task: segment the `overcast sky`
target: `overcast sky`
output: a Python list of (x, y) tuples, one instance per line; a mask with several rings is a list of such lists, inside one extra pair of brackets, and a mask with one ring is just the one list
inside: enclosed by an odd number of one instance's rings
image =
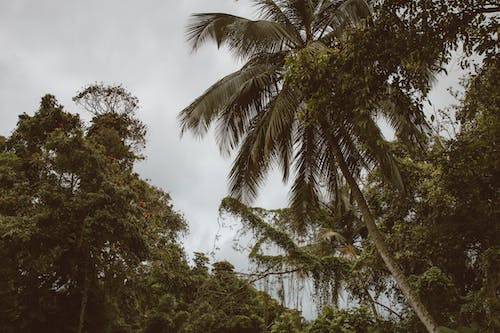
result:
[[(171, 194), (175, 207), (184, 214), (190, 225), (190, 232), (184, 243), (187, 252), (212, 250), (218, 226), (217, 211), (220, 201), (227, 193), (226, 179), (231, 160), (220, 156), (212, 135), (208, 135), (202, 140), (195, 139), (188, 134), (180, 138), (176, 115), (216, 80), (238, 68), (237, 62), (226, 52), (209, 44), (193, 55), (185, 41), (185, 28), (190, 14), (196, 12), (219, 11), (251, 16), (254, 11), (248, 1), (218, 0), (140, 0), (88, 0), (84, 1), (60, 0), (0, 0), (0, 134), (6, 136), (14, 129), (18, 115), (24, 112), (34, 114), (41, 98), (46, 92), (55, 95), (68, 112), (82, 112), (71, 100), (77, 90), (90, 83), (121, 84), (139, 98), (141, 106), (138, 116), (148, 127), (147, 159), (136, 168), (142, 176)], [(256, 204), (268, 207), (280, 207), (286, 203), (287, 193), (277, 180), (271, 180)], [(232, 235), (228, 230), (219, 242), (222, 248), (217, 257), (236, 260), (237, 255), (229, 251)]]
[[(137, 171), (151, 183), (170, 193), (176, 208), (184, 214), (190, 226), (190, 233), (184, 242), (187, 253), (212, 250), (218, 226), (217, 211), (220, 201), (227, 193), (226, 179), (231, 161), (220, 156), (212, 135), (207, 135), (202, 141), (194, 139), (189, 135), (180, 138), (176, 115), (216, 80), (238, 68), (237, 62), (223, 50), (218, 50), (212, 45), (208, 45), (195, 54), (191, 53), (185, 39), (185, 29), (190, 13), (221, 11), (251, 17), (253, 10), (249, 1), (221, 0), (84, 0), (0, 0), (0, 134), (6, 136), (14, 129), (19, 113), (34, 114), (40, 99), (46, 93), (54, 94), (69, 112), (81, 112), (70, 100), (77, 90), (90, 83), (121, 84), (139, 98), (141, 106), (138, 116), (148, 127), (147, 159), (138, 166)], [(255, 204), (269, 208), (283, 207), (287, 200), (287, 189), (280, 184), (279, 176), (272, 176)], [(442, 80), (433, 94), (434, 106), (438, 107), (449, 103), (451, 99), (444, 89), (456, 82), (456, 75)], [(230, 251), (231, 231), (224, 231), (217, 257), (242, 263), (242, 256)], [(452, 65), (451, 73), (459, 67)]]

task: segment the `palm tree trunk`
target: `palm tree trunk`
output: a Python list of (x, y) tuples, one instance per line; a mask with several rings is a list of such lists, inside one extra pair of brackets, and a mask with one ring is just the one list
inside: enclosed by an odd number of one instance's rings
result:
[(418, 295), (412, 290), (402, 270), (392, 256), (386, 244), (384, 236), (379, 230), (376, 224), (373, 216), (369, 208), (365, 198), (352, 174), (349, 169), (339, 146), (337, 143), (334, 143), (334, 152), (335, 158), (343, 175), (347, 182), (362, 214), (364, 222), (368, 230), (371, 239), (380, 255), (408, 302), (419, 318), (422, 323), (430, 333), (438, 333), (438, 325), (428, 311)]

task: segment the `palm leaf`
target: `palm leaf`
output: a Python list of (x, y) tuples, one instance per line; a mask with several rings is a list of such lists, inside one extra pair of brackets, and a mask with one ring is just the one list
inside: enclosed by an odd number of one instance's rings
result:
[(291, 189), (290, 198), (290, 206), (295, 213), (297, 221), (300, 221), (304, 226), (309, 215), (316, 211), (319, 206), (320, 170), (318, 158), (321, 148), (318, 128), (316, 128), (315, 124), (304, 121), (298, 128), (295, 139), (295, 144), (298, 149), (294, 158), (295, 179)]
[(197, 50), (200, 46), (208, 40), (214, 41), (218, 47), (225, 45), (233, 52), (240, 57), (246, 58), (260, 52), (276, 52), (284, 49), (291, 48), (301, 44), (296, 35), (290, 28), (277, 22), (262, 20), (251, 20), (233, 15), (221, 13), (202, 13), (191, 15), (191, 22), (187, 28), (187, 39), (191, 43), (193, 50)]
[(364, 159), (373, 165), (378, 165), (384, 177), (398, 188), (404, 191), (404, 184), (395, 159), (390, 151), (389, 146), (382, 133), (379, 127), (369, 112), (358, 112), (355, 117), (358, 118), (353, 121), (353, 129), (360, 142), (363, 142), (363, 146), (359, 148), (363, 155)]
[[(269, 91), (269, 86), (272, 86), (278, 80), (276, 72), (277, 68), (271, 64), (264, 63), (251, 66), (245, 66), (240, 70), (228, 75), (214, 84), (210, 88), (197, 98), (187, 107), (181, 111), (178, 117), (181, 125), (181, 131), (183, 134), (186, 130), (190, 130), (199, 135), (203, 135), (207, 130), (213, 121), (219, 116), (220, 112), (228, 107), (231, 101), (238, 101), (236, 97), (245, 93), (245, 89), (250, 85), (255, 89), (263, 94)], [(246, 107), (250, 107), (249, 102)]]
[(254, 0), (255, 4), (258, 9), (259, 15), (262, 19), (277, 22), (287, 27), (289, 31), (294, 33), (296, 40), (302, 40), (300, 33), (292, 23), (285, 13), (279, 5), (280, 1), (266, 0)]
[(262, 112), (252, 119), (252, 124), (240, 146), (239, 150), (229, 174), (229, 179), (230, 195), (244, 202), (249, 202), (254, 199), (257, 195), (258, 188), (262, 185), (270, 165), (270, 155), (263, 154), (265, 143), (265, 124), (268, 120), (269, 113)]

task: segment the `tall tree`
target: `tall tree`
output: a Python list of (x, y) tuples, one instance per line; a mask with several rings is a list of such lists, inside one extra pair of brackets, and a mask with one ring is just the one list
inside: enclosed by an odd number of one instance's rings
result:
[(90, 126), (86, 129), (77, 115), (68, 114), (52, 95), (43, 97), (39, 110), (32, 116), (21, 115), (17, 127), (11, 136), (0, 144), (0, 254), (3, 264), (0, 270), (3, 277), (0, 286), (0, 325), (5, 332), (107, 332), (114, 323), (125, 317), (124, 310), (134, 309), (126, 315), (133, 317), (135, 309), (126, 307), (124, 301), (131, 293), (129, 287), (135, 280), (143, 262), (151, 257), (151, 252), (163, 244), (175, 244), (176, 234), (185, 229), (185, 222), (172, 208), (167, 194), (150, 186), (132, 171), (132, 167), (139, 157), (134, 150), (136, 139), (143, 139), (143, 125), (129, 114), (103, 113), (93, 118)]
[[(369, 16), (371, 7), (364, 1), (285, 1), (257, 0), (261, 19), (255, 21), (227, 14), (215, 13), (195, 14), (188, 30), (188, 37), (195, 50), (209, 38), (219, 45), (226, 45), (246, 62), (242, 69), (225, 77), (211, 87), (179, 114), (183, 131), (190, 130), (202, 136), (213, 122), (217, 122), (217, 137), (221, 151), (227, 153), (235, 149), (239, 150), (229, 175), (231, 195), (246, 201), (255, 197), (266, 173), (274, 163), (282, 169), (284, 182), (289, 178), (291, 165), (294, 170), (294, 181), (291, 191), (291, 206), (305, 222), (309, 212), (317, 209), (323, 183), (328, 193), (333, 194), (338, 186), (338, 178), (341, 174), (350, 186), (374, 244), (409, 302), (429, 332), (437, 332), (437, 325), (418, 296), (411, 289), (404, 274), (390, 253), (370, 211), (356, 179), (363, 168), (379, 165), (388, 179), (402, 187), (401, 178), (376, 121), (377, 116), (386, 116), (399, 133), (403, 132), (414, 138), (420, 137), (420, 128), (416, 125), (424, 123), (422, 114), (412, 107), (411, 101), (397, 84), (391, 84), (388, 76), (381, 79), (376, 70), (377, 63), (369, 63), (364, 67), (357, 64), (358, 74), (363, 80), (354, 80), (345, 74), (337, 91), (322, 91), (323, 96), (315, 91), (321, 82), (312, 80), (308, 67), (302, 60), (321, 61), (327, 47), (334, 47), (327, 59), (337, 58), (337, 69), (351, 55), (353, 48), (339, 46), (343, 32)], [(320, 109), (308, 102), (313, 97), (330, 99), (331, 96), (340, 97), (335, 99), (336, 104)], [(356, 90), (370, 90), (373, 95), (370, 99), (357, 98)], [(334, 57), (338, 51), (347, 57)], [(308, 82), (305, 88), (301, 81)]]

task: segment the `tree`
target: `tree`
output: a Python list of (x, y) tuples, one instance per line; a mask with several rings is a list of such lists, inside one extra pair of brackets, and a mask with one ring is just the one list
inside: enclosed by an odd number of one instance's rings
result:
[[(417, 125), (424, 124), (423, 115), (413, 104), (403, 87), (392, 83), (389, 75), (377, 72), (377, 62), (363, 64), (353, 51), (355, 43), (353, 34), (345, 47), (340, 46), (342, 31), (370, 15), (369, 5), (362, 1), (256, 1), (263, 20), (253, 21), (226, 14), (195, 14), (188, 30), (188, 38), (196, 50), (206, 39), (211, 39), (219, 45), (225, 44), (239, 56), (247, 60), (241, 70), (227, 76), (215, 84), (179, 114), (183, 131), (190, 130), (202, 135), (213, 122), (217, 123), (219, 145), (222, 152), (239, 150), (229, 176), (232, 195), (243, 200), (255, 197), (258, 187), (274, 162), (283, 170), (283, 180), (288, 180), (291, 164), (295, 171), (290, 203), (301, 219), (307, 219), (307, 213), (317, 209), (322, 183), (326, 183), (326, 189), (329, 194), (335, 193), (340, 173), (345, 178), (352, 191), (375, 246), (414, 310), (430, 332), (437, 332), (437, 326), (420, 299), (411, 289), (403, 272), (391, 255), (370, 211), (356, 179), (364, 167), (379, 164), (387, 178), (401, 186), (402, 180), (375, 119), (379, 116), (386, 116), (397, 131), (413, 138), (419, 138), (421, 130)], [(326, 56), (328, 66), (323, 67), (326, 72), (341, 76), (344, 80), (337, 91), (327, 91), (329, 86), (319, 92), (321, 81), (311, 76), (309, 60), (320, 61)], [(359, 89), (370, 92), (371, 98), (364, 99), (357, 96)], [(353, 64), (358, 71), (341, 71)], [(337, 68), (331, 68), (331, 59), (337, 60)], [(328, 104), (333, 98), (335, 104), (324, 105), (325, 98)], [(350, 81), (354, 74), (361, 79)]]
[(134, 313), (125, 301), (131, 294), (129, 287), (137, 280), (137, 273), (143, 263), (157, 247), (175, 243), (177, 233), (185, 229), (185, 222), (172, 208), (167, 194), (147, 184), (132, 171), (133, 164), (139, 157), (132, 151), (136, 138), (143, 139), (136, 129), (142, 129), (129, 113), (118, 116), (103, 113), (93, 118), (90, 127), (85, 128), (78, 116), (66, 113), (53, 95), (43, 97), (39, 109), (33, 116), (21, 115), (16, 129), (11, 136), (2, 142), (0, 157), (1, 200), (0, 209), (0, 256), (4, 263), (1, 269), (2, 274), (0, 310), (0, 324), (6, 332), (106, 332), (126, 316), (134, 317)]
[[(407, 180), (407, 196), (402, 198), (381, 182), (376, 172), (369, 177), (365, 193), (383, 229), (387, 232), (391, 247), (405, 269), (412, 277), (412, 282), (418, 292), (424, 296), (430, 311), (443, 325), (456, 328), (461, 326), (470, 327), (469, 331), (480, 332), (495, 332), (500, 328), (498, 295), (499, 285), (498, 268), (499, 198), (498, 187), (495, 183), (499, 176), (500, 168), (498, 161), (499, 128), (498, 67), (498, 62), (489, 62), (477, 73), (466, 80), (465, 94), (455, 109), (459, 121), (456, 138), (436, 138), (428, 151), (418, 153), (399, 144), (394, 144), (394, 151), (401, 163), (401, 172)], [(406, 331), (415, 330), (415, 321), (409, 316)], [(377, 260), (368, 265), (376, 269)]]
[[(186, 223), (181, 215), (174, 210), (168, 194), (142, 180), (133, 170), (134, 164), (142, 158), (140, 148), (144, 143), (145, 126), (131, 112), (105, 107), (109, 100), (115, 101), (123, 95), (123, 89), (100, 85), (86, 87), (75, 99), (89, 99), (102, 106), (87, 125), (78, 116), (66, 112), (52, 94), (43, 97), (38, 111), (32, 116), (22, 114), (12, 135), (6, 138), (0, 136), (0, 273), (0, 326), (5, 333), (83, 332), (94, 333), (195, 332), (261, 332), (272, 326), (279, 316), (288, 311), (264, 292), (259, 292), (246, 281), (239, 279), (229, 262), (215, 263), (211, 273), (208, 268), (209, 260), (203, 253), (196, 253), (191, 268), (177, 237), (186, 230)], [(298, 313), (292, 311), (288, 317), (299, 327), (303, 320)]]

